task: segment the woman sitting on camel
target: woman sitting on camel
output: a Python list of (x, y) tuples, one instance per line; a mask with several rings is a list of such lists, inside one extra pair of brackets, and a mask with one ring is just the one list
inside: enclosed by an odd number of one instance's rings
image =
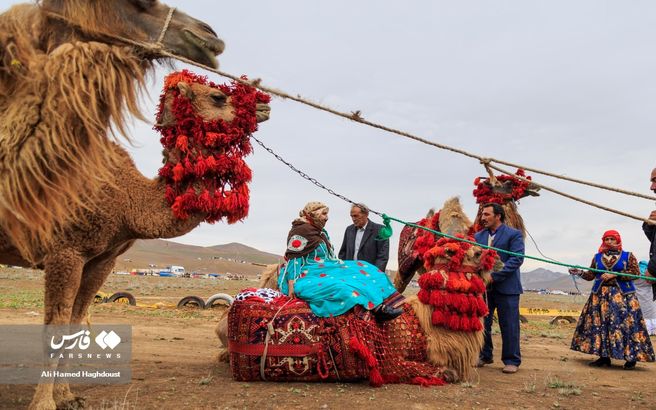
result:
[(364, 261), (343, 261), (337, 258), (324, 227), (328, 219), (329, 208), (321, 202), (310, 202), (299, 213), (299, 217), (292, 222), (292, 227), (288, 235), (285, 257), (286, 265), (281, 268), (278, 284), (281, 291), (291, 297), (297, 297), (307, 302), (314, 314), (320, 317), (328, 317), (340, 315), (354, 307), (357, 313), (364, 315), (370, 310), (379, 322), (393, 319), (402, 313), (402, 309), (394, 306), (403, 302), (403, 297), (398, 293), (386, 275), (373, 265)]
[[(586, 280), (594, 280), (590, 296), (581, 313), (571, 344), (571, 349), (586, 353), (596, 355), (600, 358), (588, 364), (594, 367), (611, 366), (611, 358), (625, 360), (624, 369), (631, 370), (635, 368), (637, 361), (654, 362), (654, 353), (635, 291), (635, 287), (631, 277), (609, 273), (603, 273), (570, 269), (571, 274), (579, 275)], [(622, 250), (622, 242), (618, 231), (610, 230), (603, 234), (601, 245), (591, 264), (591, 268), (621, 273), (639, 275), (639, 268), (636, 258), (632, 253)]]

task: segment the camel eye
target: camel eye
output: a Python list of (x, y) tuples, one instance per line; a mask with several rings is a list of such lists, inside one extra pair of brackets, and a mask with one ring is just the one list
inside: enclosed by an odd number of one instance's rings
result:
[(144, 12), (152, 8), (157, 2), (157, 0), (136, 0), (132, 3), (134, 3), (140, 11)]
[(227, 98), (224, 94), (214, 94), (210, 95), (210, 99), (211, 98), (213, 103), (218, 106), (222, 106), (226, 104)]

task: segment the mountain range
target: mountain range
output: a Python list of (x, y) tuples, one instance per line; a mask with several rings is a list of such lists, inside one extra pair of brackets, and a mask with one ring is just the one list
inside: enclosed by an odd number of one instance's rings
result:
[(156, 239), (152, 240), (138, 240), (132, 248), (118, 258), (115, 271), (130, 271), (134, 269), (159, 269), (172, 265), (183, 266), (187, 272), (212, 273), (239, 273), (248, 276), (254, 276), (262, 272), (263, 265), (277, 263), (282, 260), (282, 256), (269, 253), (238, 243), (232, 243), (207, 247), (181, 244), (167, 240)]
[[(152, 240), (138, 240), (132, 248), (118, 258), (115, 270), (120, 271), (130, 271), (134, 269), (161, 269), (171, 265), (184, 266), (187, 272), (212, 273), (238, 273), (248, 276), (255, 276), (263, 270), (263, 265), (277, 263), (282, 260), (282, 256), (264, 252), (240, 243), (231, 243), (206, 247), (187, 245), (160, 239)], [(569, 274), (551, 271), (543, 268), (521, 273), (521, 281), (524, 289), (544, 289), (568, 291), (577, 291), (576, 287), (572, 278)], [(590, 290), (591, 283), (577, 278), (577, 286), (584, 293)]]

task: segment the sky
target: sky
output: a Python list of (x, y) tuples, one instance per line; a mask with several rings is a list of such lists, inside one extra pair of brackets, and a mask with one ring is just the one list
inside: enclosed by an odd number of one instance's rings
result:
[[(208, 23), (226, 43), (226, 50), (219, 58), (221, 71), (262, 79), (264, 85), (302, 96), (344, 112), (361, 110), (363, 118), (483, 156), (492, 157), (560, 174), (649, 194), (649, 174), (656, 164), (652, 152), (656, 122), (656, 3), (649, 1), (501, 1), (335, 0), (328, 2), (300, 0), (254, 1), (170, 0), (166, 3)], [(472, 194), (474, 178), (487, 174), (476, 160), (428, 146), (289, 101), (273, 97), (270, 121), (261, 124), (256, 136), (286, 160), (340, 194), (401, 220), (418, 221), (433, 207), (439, 209), (447, 198), (458, 195), (472, 220), (477, 208)], [(336, 248), (340, 247), (345, 227), (350, 224), (349, 205), (298, 176), (257, 145), (247, 160), (253, 171), (250, 214), (242, 223), (203, 225), (174, 241), (204, 246), (238, 242), (272, 253), (283, 254), (289, 225), (308, 200), (328, 203), (331, 210), (327, 229)], [(607, 212), (543, 191), (541, 197), (523, 199), (518, 206), (534, 242), (527, 237), (526, 254), (540, 257), (536, 245), (544, 255), (564, 263), (588, 265), (606, 230), (615, 228), (622, 234), (624, 246), (642, 260), (648, 257), (648, 243), (638, 221)], [(645, 218), (656, 205), (649, 200), (626, 196), (533, 174), (534, 181)], [(161, 145), (151, 123), (135, 123), (132, 129), (136, 145), (128, 148), (142, 174), (154, 177), (161, 163)], [(149, 83), (149, 95), (141, 105), (152, 122), (166, 67), (160, 67)], [(400, 224), (394, 223), (389, 268), (395, 268)], [(564, 268), (526, 259), (522, 269), (526, 271), (540, 267), (563, 272)], [(224, 80), (215, 74), (177, 62), (176, 68), (190, 68), (218, 83)], [(0, 0), (0, 10), (18, 2)]]

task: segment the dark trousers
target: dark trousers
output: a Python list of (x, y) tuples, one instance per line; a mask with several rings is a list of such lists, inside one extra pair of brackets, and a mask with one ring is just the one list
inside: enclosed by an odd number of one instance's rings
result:
[(497, 311), (499, 324), (502, 338), (502, 362), (507, 365), (514, 365), (518, 366), (521, 364), (520, 339), (519, 300), (520, 295), (505, 295), (492, 290), (487, 292), (487, 302), (489, 310), (489, 314), (485, 317), (484, 322), (485, 331), (484, 336), (484, 345), (481, 352), (480, 357), (485, 360), (493, 360), (492, 324), (495, 310)]

